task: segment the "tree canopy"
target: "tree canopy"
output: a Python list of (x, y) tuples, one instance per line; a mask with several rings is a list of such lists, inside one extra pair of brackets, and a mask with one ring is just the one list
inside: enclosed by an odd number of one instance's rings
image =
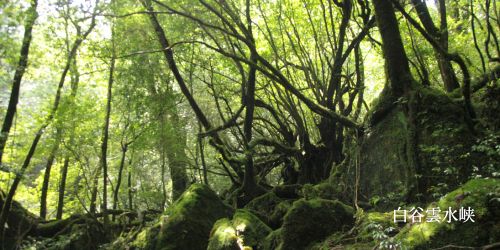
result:
[[(66, 233), (72, 223), (102, 226), (105, 233), (88, 248), (115, 241), (120, 231), (135, 240), (146, 219), (166, 213), (173, 218), (166, 227), (197, 231), (184, 224), (181, 214), (197, 216), (205, 201), (200, 196), (213, 200), (201, 216), (211, 221), (205, 226), (214, 235), (228, 233), (216, 227), (240, 221), (264, 220), (257, 228), (267, 233), (256, 238), (256, 243), (277, 233), (271, 231), (281, 226), (282, 249), (301, 249), (330, 235), (317, 232), (313, 238), (295, 244), (293, 235), (303, 229), (292, 218), (303, 218), (310, 209), (311, 218), (336, 218), (327, 211), (360, 218), (361, 210), (390, 212), (402, 204), (428, 204), (475, 178), (497, 178), (500, 174), (499, 89), (500, 65), (500, 10), (497, 1), (441, 0), (278, 0), (274, 1), (196, 0), (56, 0), (23, 0), (0, 2), (0, 115), (3, 119), (0, 137), (0, 238), (1, 248), (12, 249), (27, 244), (27, 236), (51, 238)], [(253, 214), (239, 210), (232, 217), (231, 209), (261, 208), (258, 202), (274, 193), (289, 202), (278, 223), (271, 219), (280, 209)], [(325, 191), (328, 201), (308, 200)], [(202, 248), (223, 249), (211, 240)], [(14, 226), (16, 215), (30, 222)], [(377, 244), (386, 243), (389, 238), (371, 240)], [(275, 249), (278, 245), (262, 246), (254, 249)], [(359, 226), (349, 219), (337, 222)], [(335, 227), (320, 231), (343, 230)]]

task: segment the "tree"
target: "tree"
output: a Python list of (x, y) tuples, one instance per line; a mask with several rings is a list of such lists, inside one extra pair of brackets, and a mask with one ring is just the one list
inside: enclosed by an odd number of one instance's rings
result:
[(9, 100), (7, 111), (4, 119), (0, 136), (0, 165), (2, 164), (2, 160), (5, 147), (8, 139), (9, 133), (13, 123), (14, 117), (16, 113), (21, 83), (24, 74), (27, 67), (28, 61), (29, 51), (31, 43), (32, 37), (32, 30), (36, 20), (38, 16), (37, 10), (36, 10), (38, 2), (37, 0), (33, 0), (29, 9), (28, 9), (24, 27), (24, 35), (22, 44), (20, 54), (18, 65), (15, 72), (12, 84), (12, 88)]
[[(4, 225), (9, 214), (15, 192), (34, 154), (38, 144), (47, 127), (48, 127), (53, 120), (60, 103), (62, 89), (64, 85), (65, 79), (71, 65), (71, 62), (74, 58), (80, 45), (91, 32), (96, 25), (95, 20), (96, 14), (95, 10), (91, 17), (91, 22), (88, 28), (85, 32), (79, 33), (73, 44), (60, 77), (52, 108), (44, 121), (38, 130), (20, 169), (14, 180), (6, 197), (0, 215), (0, 225)], [(0, 235), (3, 235), (4, 228), (0, 226)]]

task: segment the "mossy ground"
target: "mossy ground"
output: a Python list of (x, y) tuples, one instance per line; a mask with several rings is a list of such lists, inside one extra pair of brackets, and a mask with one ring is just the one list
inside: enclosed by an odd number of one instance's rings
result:
[[(500, 179), (476, 179), (468, 182), (464, 185), (454, 191), (449, 193), (437, 202), (431, 204), (426, 209), (439, 207), (442, 211), (446, 211), (450, 208), (457, 211), (461, 207), (474, 209), (474, 217), (471, 218), (476, 222), (467, 221), (469, 222), (458, 221), (449, 223), (447, 221), (437, 222), (424, 222), (406, 226), (396, 237), (405, 246), (411, 249), (420, 249), (437, 248), (452, 243), (456, 245), (467, 246), (480, 246), (499, 241), (499, 236), (500, 218), (497, 213), (500, 208), (493, 201), (500, 199)], [(456, 214), (457, 219), (459, 214)]]

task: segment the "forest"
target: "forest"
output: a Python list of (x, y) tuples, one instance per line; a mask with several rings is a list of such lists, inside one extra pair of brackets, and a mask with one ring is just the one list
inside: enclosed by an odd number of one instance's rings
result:
[(493, 0), (51, 0), (1, 0), (0, 5), (0, 225), (0, 249), (148, 249), (179, 250), (424, 249), (500, 249), (500, 1)]

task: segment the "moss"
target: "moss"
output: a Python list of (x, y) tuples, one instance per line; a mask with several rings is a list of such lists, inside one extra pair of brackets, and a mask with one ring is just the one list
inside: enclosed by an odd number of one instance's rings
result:
[(471, 246), (482, 246), (499, 240), (495, 232), (498, 228), (500, 224), (500, 218), (495, 215), (495, 207), (490, 206), (492, 200), (500, 198), (500, 180), (496, 179), (476, 179), (468, 182), (454, 191), (449, 193), (437, 202), (430, 205), (427, 209), (438, 207), (443, 211), (447, 211), (450, 207), (454, 210), (458, 210), (462, 207), (474, 209), (474, 218), (475, 222), (454, 222), (450, 223), (444, 222), (439, 223), (435, 222), (424, 222), (407, 226), (395, 237), (402, 241), (403, 245), (413, 249), (425, 249), (441, 247), (452, 242), (456, 245)]
[(281, 228), (271, 232), (264, 240), (262, 246), (263, 244), (263, 250), (270, 250), (283, 249), (282, 238), (282, 230)]
[(240, 238), (237, 234), (237, 232), (230, 220), (225, 218), (219, 220), (215, 223), (211, 233), (207, 250), (239, 250), (240, 248), (239, 244)]
[[(407, 145), (412, 142), (409, 138), (413, 134), (408, 123), (407, 110), (407, 100), (403, 99), (397, 100), (382, 96), (379, 104), (374, 107), (373, 114), (383, 112), (384, 116), (377, 116), (376, 122), (372, 122), (366, 132), (360, 154), (360, 195), (377, 201), (374, 207), (381, 211), (391, 210), (400, 205), (401, 200), (414, 199), (419, 198), (426, 202), (455, 188), (471, 174), (471, 167), (475, 162), (482, 161), (481, 157), (474, 157), (470, 155), (474, 135), (465, 124), (463, 104), (453, 100), (440, 90), (422, 87), (415, 90), (416, 103), (415, 129), (417, 145)], [(415, 170), (408, 160), (409, 154), (412, 150), (416, 152), (420, 179), (415, 178)], [(373, 117), (367, 116), (367, 120), (372, 121)], [(423, 193), (418, 196), (417, 191)], [(392, 101), (393, 105), (389, 105)]]
[[(91, 218), (87, 217), (81, 217), (81, 220), (75, 220), (71, 222), (75, 224), (71, 224), (67, 225), (68, 231), (61, 234), (56, 234), (49, 238), (37, 238), (36, 246), (32, 249), (48, 249), (52, 250), (73, 249), (98, 249), (103, 244), (108, 242), (107, 235), (102, 225), (102, 224)], [(23, 247), (24, 249), (28, 247)]]
[(207, 248), (210, 231), (214, 223), (219, 219), (231, 216), (233, 211), (230, 207), (223, 203), (215, 193), (211, 189), (204, 185), (200, 184), (192, 184), (166, 212), (154, 228), (159, 228), (146, 234), (147, 244), (146, 242), (144, 249), (189, 249), (194, 250)]
[(388, 228), (392, 228), (396, 229), (397, 225), (394, 223), (393, 216), (393, 212), (382, 213), (380, 212), (368, 212), (366, 213), (362, 213), (357, 220), (358, 232), (357, 239), (362, 242), (370, 242), (374, 241), (373, 234), (374, 228), (378, 228), (382, 231)]
[(139, 249), (150, 249), (154, 247), (153, 242), (155, 242), (155, 239), (159, 233), (160, 227), (159, 225), (155, 225), (157, 226), (148, 227), (143, 230), (138, 234), (137, 235), (135, 239), (131, 244), (132, 247), (135, 247)]
[(279, 198), (274, 192), (267, 192), (267, 193), (258, 197), (254, 199), (245, 206), (245, 208), (251, 211), (267, 224), (273, 228), (277, 228), (281, 225), (282, 219), (282, 215), (280, 218), (278, 214), (274, 214), (276, 209), (279, 204), (283, 202), (283, 199)]
[(292, 205), (293, 201), (289, 200), (285, 200), (276, 205), (269, 218), (270, 218), (270, 226), (275, 229), (279, 228), (283, 223), (284, 219), (284, 217)]
[[(390, 193), (395, 193), (405, 195), (409, 192), (407, 188), (411, 185), (412, 174), (406, 162), (406, 139), (407, 135), (405, 114), (398, 107), (391, 110), (384, 118), (372, 127), (368, 129), (367, 135), (361, 148), (360, 177), (360, 193), (368, 197), (384, 196)], [(382, 200), (377, 204), (373, 204), (382, 209), (392, 208), (395, 204), (390, 200)]]
[(313, 242), (322, 240), (335, 232), (344, 230), (352, 226), (354, 222), (354, 209), (338, 201), (334, 201), (321, 199), (306, 200), (302, 199), (294, 202), (292, 206), (285, 216), (282, 231), (283, 249), (303, 249)]
[(233, 249), (238, 250), (245, 247), (253, 249), (263, 249), (262, 241), (272, 230), (256, 216), (249, 211), (244, 209), (236, 210), (232, 220), (224, 219), (217, 221), (213, 228), (209, 242), (208, 249), (211, 250), (229, 250)]
[(274, 193), (279, 197), (285, 199), (297, 199), (301, 197), (301, 193), (302, 185), (298, 184), (293, 184), (289, 185), (283, 185), (275, 186), (272, 191)]
[(311, 250), (329, 250), (334, 249), (351, 250), (374, 249), (375, 245), (375, 244), (371, 242), (365, 243), (344, 244), (332, 244), (328, 241), (323, 241), (325, 242), (318, 243), (313, 245), (310, 249)]
[(326, 199), (330, 199), (332, 200), (336, 198), (336, 196), (340, 191), (339, 192), (338, 187), (339, 186), (331, 184), (328, 180), (315, 185), (309, 184), (305, 184), (302, 189), (301, 192), (302, 196), (307, 199), (318, 198)]

